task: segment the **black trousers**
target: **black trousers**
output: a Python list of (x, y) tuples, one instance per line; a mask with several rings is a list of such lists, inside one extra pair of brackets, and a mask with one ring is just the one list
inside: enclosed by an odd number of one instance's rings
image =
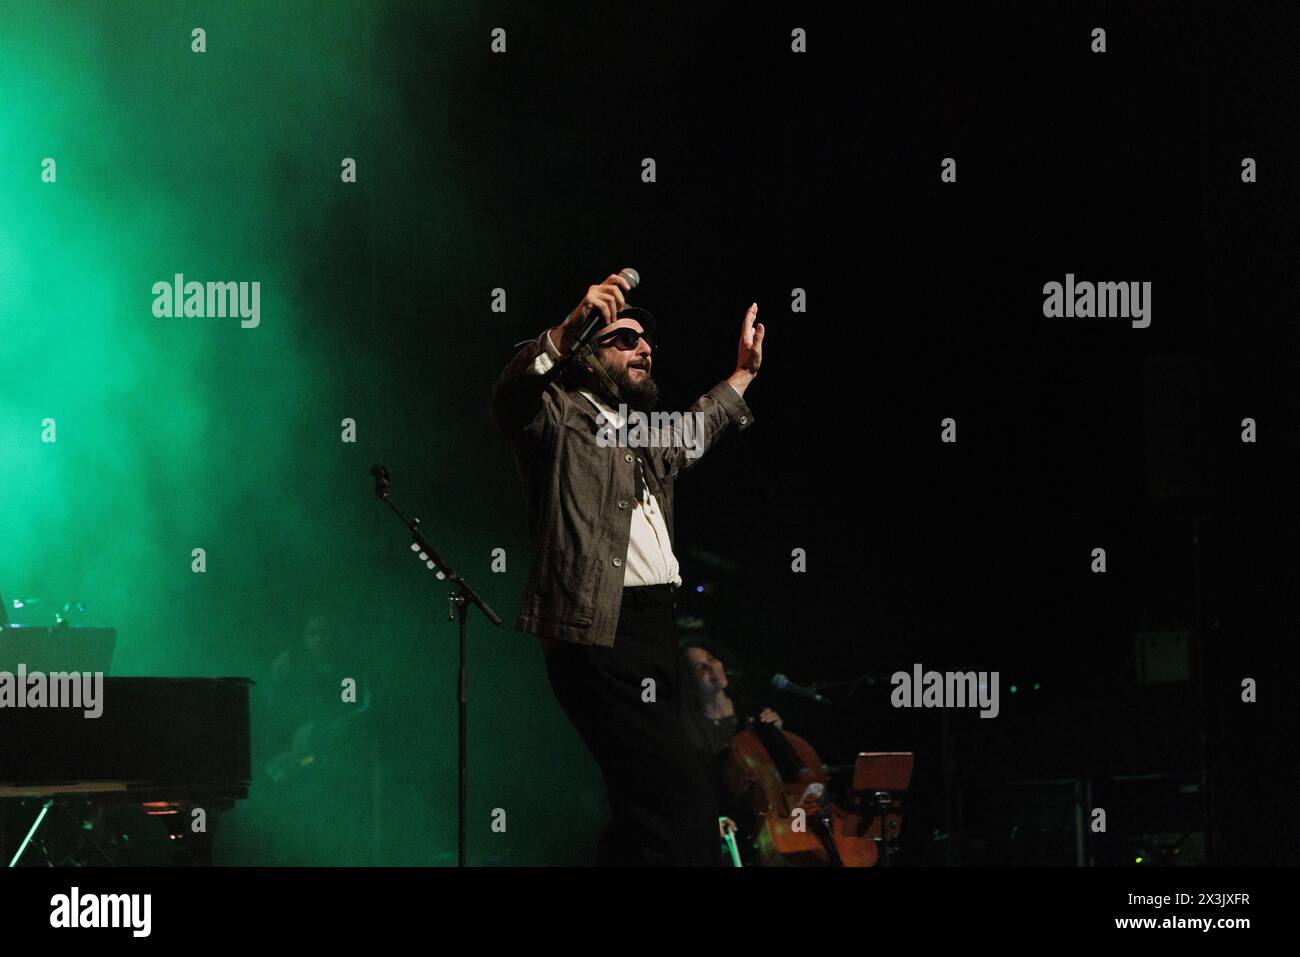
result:
[(589, 646), (560, 641), (547, 656), (547, 674), (556, 697), (603, 772), (613, 819), (601, 842), (600, 863), (610, 865), (716, 866), (720, 859), (716, 802), (702, 765), (687, 743), (679, 709), (684, 688), (675, 635), (674, 597), (670, 585), (625, 588), (614, 647)]

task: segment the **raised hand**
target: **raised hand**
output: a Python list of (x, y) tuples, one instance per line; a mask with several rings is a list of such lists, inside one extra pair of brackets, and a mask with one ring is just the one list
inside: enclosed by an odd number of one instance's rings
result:
[(631, 286), (623, 276), (614, 273), (600, 284), (590, 286), (583, 298), (563, 323), (552, 330), (552, 340), (562, 353), (571, 352), (582, 330), (586, 326), (588, 310), (595, 309), (600, 312), (605, 324), (614, 322), (618, 314), (626, 305), (624, 293), (631, 291)]
[(736, 370), (728, 380), (739, 393), (743, 394), (744, 389), (758, 373), (762, 360), (762, 348), (765, 335), (765, 327), (755, 321), (758, 313), (757, 303), (752, 303), (743, 318), (737, 356)]

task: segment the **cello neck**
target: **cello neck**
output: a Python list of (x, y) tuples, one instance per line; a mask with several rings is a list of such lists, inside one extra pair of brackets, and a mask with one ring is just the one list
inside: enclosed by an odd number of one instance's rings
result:
[(750, 725), (768, 752), (776, 769), (784, 780), (797, 780), (808, 770), (784, 733), (773, 724), (761, 721), (757, 716), (752, 716)]

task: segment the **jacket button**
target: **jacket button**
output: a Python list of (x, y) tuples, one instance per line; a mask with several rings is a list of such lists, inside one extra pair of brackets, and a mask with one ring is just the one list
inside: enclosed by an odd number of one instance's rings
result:
[(627, 509), (629, 505), (629, 501), (618, 501), (618, 509)]
[(625, 462), (631, 463), (634, 457), (630, 452), (625, 455)]
[(739, 420), (741, 425), (747, 424), (748, 419), (747, 416), (742, 415)]
[(620, 567), (623, 563), (621, 559), (617, 558), (612, 560), (612, 564), (616, 567)]

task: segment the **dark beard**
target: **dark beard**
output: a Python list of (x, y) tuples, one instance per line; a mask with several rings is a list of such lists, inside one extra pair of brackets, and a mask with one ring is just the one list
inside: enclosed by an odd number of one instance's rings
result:
[(617, 386), (624, 402), (632, 409), (648, 413), (658, 405), (659, 388), (648, 370), (640, 382), (633, 382), (628, 367), (617, 373), (607, 370)]

